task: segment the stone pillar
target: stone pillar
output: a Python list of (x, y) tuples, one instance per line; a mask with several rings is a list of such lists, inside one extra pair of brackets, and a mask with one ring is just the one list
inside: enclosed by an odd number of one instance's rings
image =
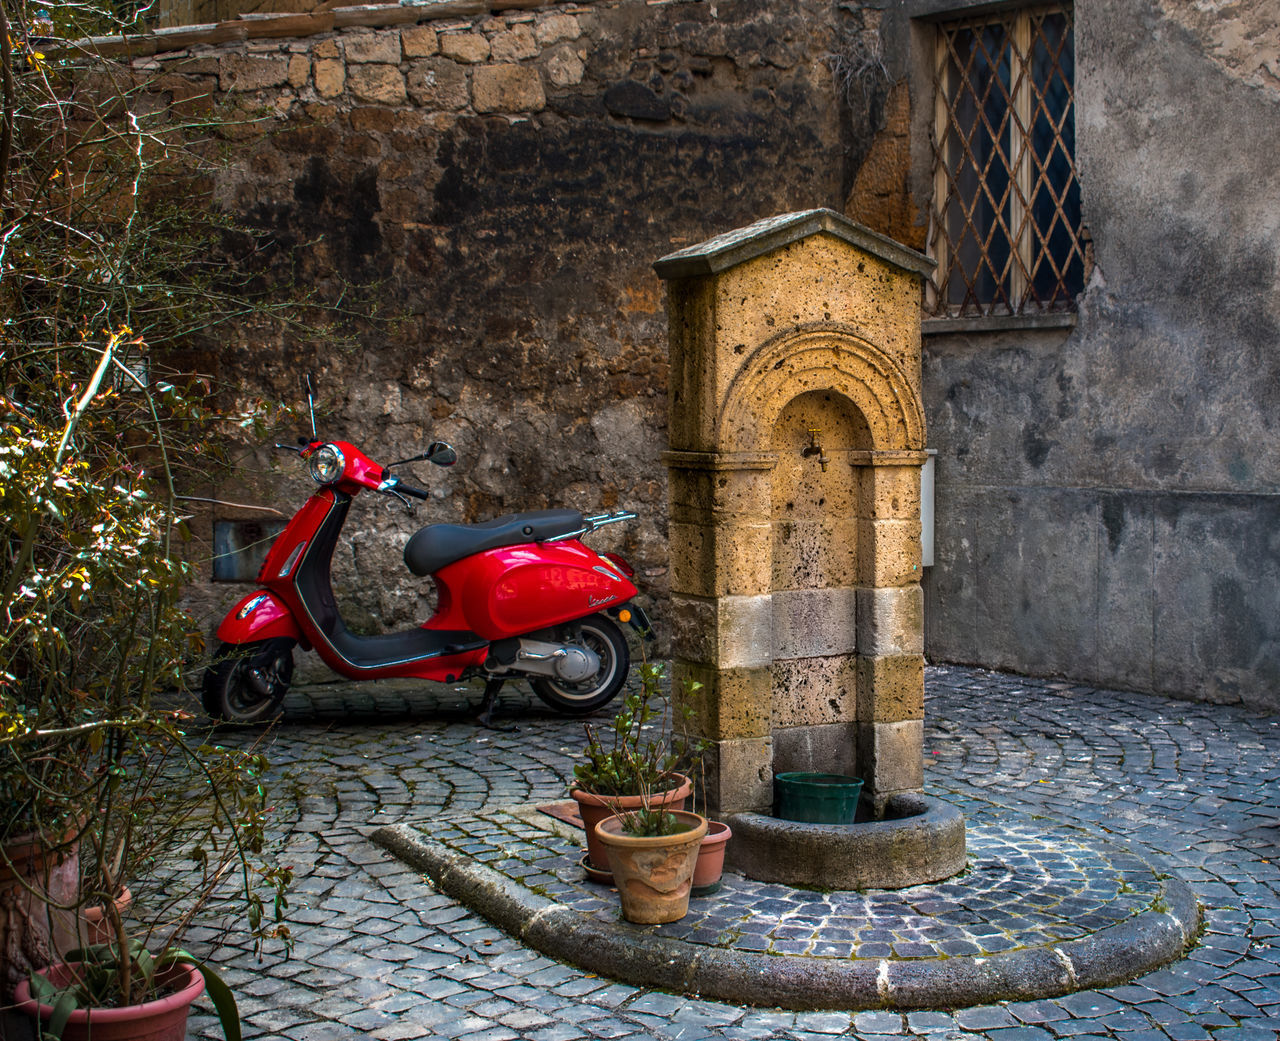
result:
[(858, 757), (860, 768), (872, 780), (871, 793), (877, 813), (892, 793), (919, 790), (923, 784), (922, 744), (924, 707), (923, 595), (920, 583), (920, 471), (926, 458), (923, 452), (861, 452), (853, 464), (860, 470), (860, 583), (857, 595), (858, 707)]
[(670, 336), (670, 542), (675, 693), (680, 697), (688, 680), (703, 685), (689, 699), (693, 727), (713, 745), (705, 764), (708, 804), (719, 814), (771, 808), (773, 772), (796, 769), (860, 774), (877, 809), (889, 795), (922, 785), (923, 682), (919, 475), (925, 456), (920, 390), (920, 291), (928, 260), (830, 211), (816, 210), (766, 220), (664, 258), (655, 267), (667, 281)]
[(670, 471), (669, 536), (671, 551), (673, 690), (679, 695), (690, 680), (703, 686), (688, 704), (697, 733), (713, 742), (705, 761), (705, 793), (713, 806), (766, 806), (770, 803), (773, 754), (771, 705), (773, 652), (771, 565), (770, 473), (774, 459), (768, 454), (686, 452), (672, 451), (665, 458)]

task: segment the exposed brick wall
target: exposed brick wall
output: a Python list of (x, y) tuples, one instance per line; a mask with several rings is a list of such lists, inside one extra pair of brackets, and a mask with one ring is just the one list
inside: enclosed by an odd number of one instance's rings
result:
[(922, 252), (926, 245), (927, 219), (910, 191), (911, 156), (910, 137), (911, 116), (908, 83), (902, 79), (890, 90), (885, 107), (885, 126), (874, 138), (869, 154), (858, 170), (844, 210), (849, 217)]

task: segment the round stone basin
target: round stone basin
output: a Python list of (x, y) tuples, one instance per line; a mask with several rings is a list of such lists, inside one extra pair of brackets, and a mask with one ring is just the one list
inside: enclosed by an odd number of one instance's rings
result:
[(727, 854), (727, 864), (747, 877), (761, 881), (834, 890), (902, 888), (946, 879), (964, 869), (966, 862), (964, 817), (951, 805), (922, 793), (902, 793), (888, 797), (883, 819), (840, 825), (788, 821), (757, 813), (738, 813), (727, 820), (734, 833)]

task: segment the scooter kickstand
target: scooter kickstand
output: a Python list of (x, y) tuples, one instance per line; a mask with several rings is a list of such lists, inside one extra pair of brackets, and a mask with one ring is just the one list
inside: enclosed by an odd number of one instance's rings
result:
[(505, 677), (490, 677), (486, 683), (480, 712), (477, 718), (477, 723), (484, 728), (496, 730), (502, 732), (516, 732), (516, 726), (503, 726), (495, 724), (492, 717), (498, 703), (498, 695), (505, 681)]

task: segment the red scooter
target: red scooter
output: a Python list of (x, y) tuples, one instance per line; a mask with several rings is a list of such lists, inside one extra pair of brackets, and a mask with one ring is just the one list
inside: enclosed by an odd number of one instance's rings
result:
[[(627, 512), (589, 517), (569, 508), (512, 514), (474, 525), (434, 524), (418, 530), (407, 542), (403, 557), (410, 573), (434, 580), (438, 596), (436, 613), (418, 628), (386, 635), (360, 636), (347, 630), (335, 601), (330, 578), (331, 559), (353, 498), (365, 489), (392, 495), (412, 510), (411, 499), (426, 500), (429, 492), (406, 483), (348, 442), (312, 440), (296, 450), (320, 488), (298, 511), (271, 547), (257, 578), (262, 588), (240, 599), (216, 631), (221, 643), (203, 679), (203, 704), (212, 717), (252, 723), (276, 715), (293, 675), (292, 648), (314, 649), (335, 672), (350, 679), (409, 677), (451, 683), (477, 675), (487, 678), (480, 721), (489, 726), (500, 688), (507, 679), (523, 676), (545, 703), (566, 714), (586, 714), (608, 703), (624, 685), (630, 665), (629, 648), (618, 623), (629, 624), (644, 637), (652, 636), (644, 610), (630, 602), (637, 592), (631, 567), (616, 553), (597, 554), (579, 540), (600, 526), (636, 517)], [(445, 467), (457, 461), (456, 451), (444, 442), (434, 442), (420, 455), (392, 466), (425, 460)]]

